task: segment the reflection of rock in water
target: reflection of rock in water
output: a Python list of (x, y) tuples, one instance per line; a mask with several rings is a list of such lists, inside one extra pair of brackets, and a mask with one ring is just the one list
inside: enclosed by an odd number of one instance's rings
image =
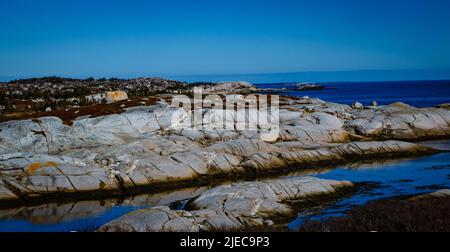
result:
[(96, 216), (106, 212), (115, 206), (145, 207), (148, 206), (161, 206), (169, 205), (173, 202), (193, 198), (197, 196), (208, 189), (208, 186), (185, 188), (178, 190), (152, 194), (147, 194), (139, 195), (122, 199), (110, 199), (83, 201), (64, 203), (51, 203), (34, 206), (0, 210), (0, 219), (21, 219), (29, 221), (34, 224), (46, 224), (59, 223), (65, 221), (69, 221), (77, 219)]
[(423, 141), (419, 143), (433, 148), (440, 150), (446, 151), (450, 151), (450, 144), (449, 140), (435, 140), (431, 141)]
[[(373, 159), (363, 160), (345, 163), (337, 166), (340, 168), (353, 170), (366, 169), (373, 169), (382, 168), (388, 166), (393, 166), (402, 162), (414, 160), (416, 158), (391, 158), (389, 159)], [(311, 175), (309, 176), (323, 174), (336, 169), (336, 166), (319, 166), (316, 168), (304, 169), (290, 172), (286, 175), (282, 177), (304, 176)]]
[(312, 176), (326, 173), (334, 169), (332, 168), (321, 168), (317, 167), (319, 168), (307, 169), (294, 171), (290, 172), (285, 176), (282, 177), (293, 177), (308, 176)]
[(101, 201), (87, 201), (64, 203), (62, 204), (52, 203), (29, 207), (23, 207), (11, 209), (0, 210), (0, 219), (23, 219), (35, 224), (45, 224), (58, 223), (62, 221), (66, 221), (78, 218), (93, 216), (103, 213), (115, 205), (114, 200), (105, 200)]
[(377, 159), (365, 160), (357, 161), (345, 164), (339, 167), (346, 169), (376, 169), (388, 166), (391, 166), (399, 164), (403, 162), (414, 160), (414, 158), (397, 158), (393, 159)]

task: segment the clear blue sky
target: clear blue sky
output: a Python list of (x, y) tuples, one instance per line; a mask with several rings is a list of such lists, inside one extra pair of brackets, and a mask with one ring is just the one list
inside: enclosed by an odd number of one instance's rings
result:
[(379, 0), (263, 1), (228, 0), (224, 1), (204, 0), (167, 1), (63, 0), (0, 0), (0, 76), (64, 75), (69, 76), (88, 76), (179, 75), (313, 71), (328, 71), (376, 69), (450, 69), (450, 0)]

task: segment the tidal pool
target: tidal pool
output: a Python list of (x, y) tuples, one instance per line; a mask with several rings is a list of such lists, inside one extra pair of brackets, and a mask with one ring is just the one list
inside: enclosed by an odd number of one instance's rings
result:
[[(288, 226), (291, 229), (298, 229), (306, 219), (315, 220), (320, 220), (329, 217), (343, 215), (347, 211), (356, 206), (365, 204), (370, 201), (385, 198), (426, 193), (435, 191), (439, 189), (450, 188), (450, 151), (438, 154), (413, 158), (379, 161), (360, 162), (338, 167), (327, 172), (315, 175), (320, 178), (342, 180), (349, 180), (356, 183), (360, 182), (368, 185), (360, 187), (353, 195), (322, 204), (316, 207), (301, 211), (296, 219), (290, 222)], [(435, 141), (423, 142), (423, 144), (443, 150), (450, 150), (450, 141), (446, 140), (444, 141)]]
[[(315, 220), (331, 216), (341, 215), (355, 206), (364, 204), (369, 201), (383, 198), (425, 193), (444, 188), (450, 188), (450, 152), (445, 152), (434, 155), (400, 159), (382, 160), (370, 160), (352, 163), (334, 168), (321, 168), (298, 171), (279, 177), (309, 175), (327, 179), (348, 180), (355, 182), (363, 182), (372, 186), (363, 186), (350, 196), (330, 201), (319, 203), (317, 207), (308, 208), (299, 212), (298, 217), (293, 219), (287, 226), (291, 229), (297, 229), (305, 219), (310, 218)], [(182, 209), (184, 202), (211, 188), (213, 186), (200, 186), (164, 192), (139, 195), (132, 197), (112, 199), (81, 201), (66, 203), (54, 203), (0, 210), (0, 232), (13, 232), (17, 231), (38, 232), (54, 232), (91, 231), (115, 218), (136, 209), (164, 205)], [(432, 141), (423, 143), (443, 150), (450, 150), (450, 141)]]

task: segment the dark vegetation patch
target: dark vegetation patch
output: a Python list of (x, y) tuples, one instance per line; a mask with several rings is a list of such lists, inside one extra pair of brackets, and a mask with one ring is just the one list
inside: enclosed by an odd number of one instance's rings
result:
[[(53, 77), (45, 77), (41, 78), (35, 78), (16, 80), (6, 83), (0, 83), (0, 122), (12, 120), (28, 119), (45, 116), (57, 116), (65, 121), (69, 121), (81, 115), (89, 115), (95, 116), (121, 112), (119, 105), (124, 105), (127, 107), (142, 105), (140, 99), (161, 94), (168, 94), (189, 92), (191, 87), (184, 82), (154, 78), (123, 79), (113, 78), (105, 79), (107, 78), (96, 79), (92, 78), (80, 79)], [(106, 105), (106, 100), (99, 101), (95, 101), (89, 98), (90, 95), (104, 93), (110, 91), (117, 91), (119, 90), (126, 92), (131, 101)], [(50, 109), (55, 112), (45, 112)]]
[(212, 82), (193, 82), (188, 84), (191, 85), (189, 86), (196, 87), (201, 86), (206, 87), (210, 87), (216, 85), (216, 83)]
[(334, 217), (321, 221), (314, 221), (308, 220), (301, 226), (299, 231), (304, 232), (369, 232), (373, 231), (384, 232), (446, 232), (450, 231), (450, 197), (444, 197), (440, 198), (426, 198), (414, 200), (402, 199), (385, 199), (369, 203), (363, 206), (356, 207), (348, 212), (347, 216), (343, 217)]
[(102, 115), (117, 114), (124, 112), (124, 108), (133, 107), (143, 105), (152, 105), (156, 104), (159, 100), (159, 98), (153, 97), (149, 97), (144, 100), (142, 98), (136, 97), (137, 98), (132, 98), (128, 101), (122, 101), (114, 103), (108, 104), (94, 104), (83, 106), (76, 108), (59, 109), (57, 110), (46, 112), (31, 112), (13, 113), (6, 116), (0, 117), (0, 123), (6, 121), (15, 120), (36, 119), (36, 118), (52, 116), (59, 117), (66, 125), (71, 125), (72, 121), (77, 118), (83, 116), (97, 117)]

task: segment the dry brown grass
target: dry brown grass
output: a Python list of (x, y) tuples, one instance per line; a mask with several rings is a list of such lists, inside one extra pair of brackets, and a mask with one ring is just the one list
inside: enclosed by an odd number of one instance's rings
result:
[(350, 211), (346, 217), (336, 217), (330, 218), (324, 221), (306, 221), (304, 225), (300, 228), (300, 232), (370, 232), (374, 231), (383, 232), (450, 232), (450, 197), (444, 197), (442, 198), (427, 198), (418, 200), (398, 199), (392, 199), (376, 201), (363, 206), (357, 207)]

